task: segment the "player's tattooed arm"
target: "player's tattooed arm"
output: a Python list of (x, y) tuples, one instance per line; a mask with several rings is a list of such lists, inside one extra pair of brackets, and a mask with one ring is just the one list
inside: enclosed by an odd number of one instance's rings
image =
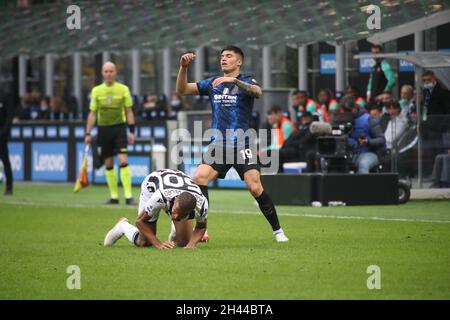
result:
[(256, 84), (250, 84), (233, 77), (219, 77), (214, 80), (212, 84), (213, 87), (216, 87), (223, 83), (232, 83), (236, 85), (240, 88), (247, 92), (248, 94), (253, 96), (257, 98), (261, 97), (262, 93), (261, 87), (255, 83)]
[(262, 94), (262, 91), (260, 86), (255, 84), (250, 84), (242, 81), (238, 79), (235, 79), (234, 83), (240, 88), (244, 90), (249, 94), (257, 98), (260, 98)]

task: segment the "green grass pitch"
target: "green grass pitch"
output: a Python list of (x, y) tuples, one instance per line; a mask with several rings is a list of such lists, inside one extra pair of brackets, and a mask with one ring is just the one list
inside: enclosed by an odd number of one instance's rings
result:
[[(72, 184), (17, 184), (13, 197), (0, 196), (0, 299), (450, 299), (450, 201), (412, 201), (403, 206), (307, 207), (278, 206), (281, 224), (291, 241), (282, 244), (276, 243), (270, 228), (247, 191), (210, 191), (211, 208), (208, 221), (211, 241), (193, 250), (178, 248), (167, 251), (159, 251), (152, 248), (134, 248), (124, 237), (115, 246), (106, 248), (102, 246), (103, 237), (121, 215), (134, 221), (137, 209), (133, 207), (108, 207), (101, 205), (107, 200), (107, 189), (103, 186), (91, 186), (77, 194), (71, 192)], [(367, 289), (367, 267), (375, 264), (381, 269), (381, 290)], [(69, 265), (79, 265), (81, 273), (81, 290), (69, 290), (66, 286)], [(162, 213), (158, 226), (158, 237), (165, 240), (169, 232), (169, 218)], [(136, 187), (133, 192), (137, 196), (139, 191)]]

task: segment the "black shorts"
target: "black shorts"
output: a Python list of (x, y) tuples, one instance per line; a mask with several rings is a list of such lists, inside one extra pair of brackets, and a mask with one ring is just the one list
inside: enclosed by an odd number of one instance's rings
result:
[(202, 163), (209, 165), (216, 171), (219, 173), (218, 179), (219, 178), (223, 179), (229, 170), (233, 167), (237, 172), (242, 180), (244, 180), (244, 174), (248, 171), (254, 169), (258, 170), (260, 173), (260, 166), (258, 161), (257, 150), (256, 148), (247, 147), (237, 148), (228, 148), (217, 146), (209, 145), (207, 151), (203, 154)]
[(125, 124), (117, 124), (119, 125), (103, 126), (98, 126), (97, 145), (97, 151), (101, 156), (103, 160), (106, 158), (113, 156), (119, 153), (127, 153), (127, 132)]

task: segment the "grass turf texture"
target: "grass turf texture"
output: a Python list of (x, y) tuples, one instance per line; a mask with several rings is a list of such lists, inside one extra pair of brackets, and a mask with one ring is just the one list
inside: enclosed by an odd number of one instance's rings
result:
[[(100, 205), (107, 199), (107, 187), (92, 186), (76, 194), (71, 193), (71, 184), (17, 184), (13, 197), (0, 196), (0, 299), (450, 299), (450, 203), (446, 201), (413, 201), (401, 206), (331, 207), (278, 207), (281, 223), (290, 241), (284, 244), (276, 243), (268, 224), (246, 191), (210, 191), (211, 205), (208, 222), (211, 241), (192, 250), (178, 248), (170, 251), (159, 251), (152, 248), (134, 248), (124, 237), (113, 247), (106, 248), (102, 246), (103, 237), (121, 215), (134, 221), (137, 209), (133, 207), (108, 207)], [(67, 290), (66, 285), (67, 275), (66, 270), (69, 265), (78, 265), (81, 269), (81, 290)], [(366, 272), (368, 265), (378, 265), (381, 269), (381, 290), (368, 290), (366, 283), (369, 276)], [(158, 223), (158, 237), (165, 240), (169, 232), (169, 218), (162, 214)], [(134, 195), (138, 195), (138, 189), (134, 189)]]

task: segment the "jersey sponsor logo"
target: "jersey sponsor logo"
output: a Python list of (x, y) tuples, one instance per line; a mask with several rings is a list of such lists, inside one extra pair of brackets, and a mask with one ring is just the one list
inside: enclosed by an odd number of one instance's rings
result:
[(222, 94), (215, 94), (213, 97), (213, 102), (221, 104), (221, 106), (228, 107), (235, 105), (237, 103), (237, 99), (238, 97), (234, 95)]

